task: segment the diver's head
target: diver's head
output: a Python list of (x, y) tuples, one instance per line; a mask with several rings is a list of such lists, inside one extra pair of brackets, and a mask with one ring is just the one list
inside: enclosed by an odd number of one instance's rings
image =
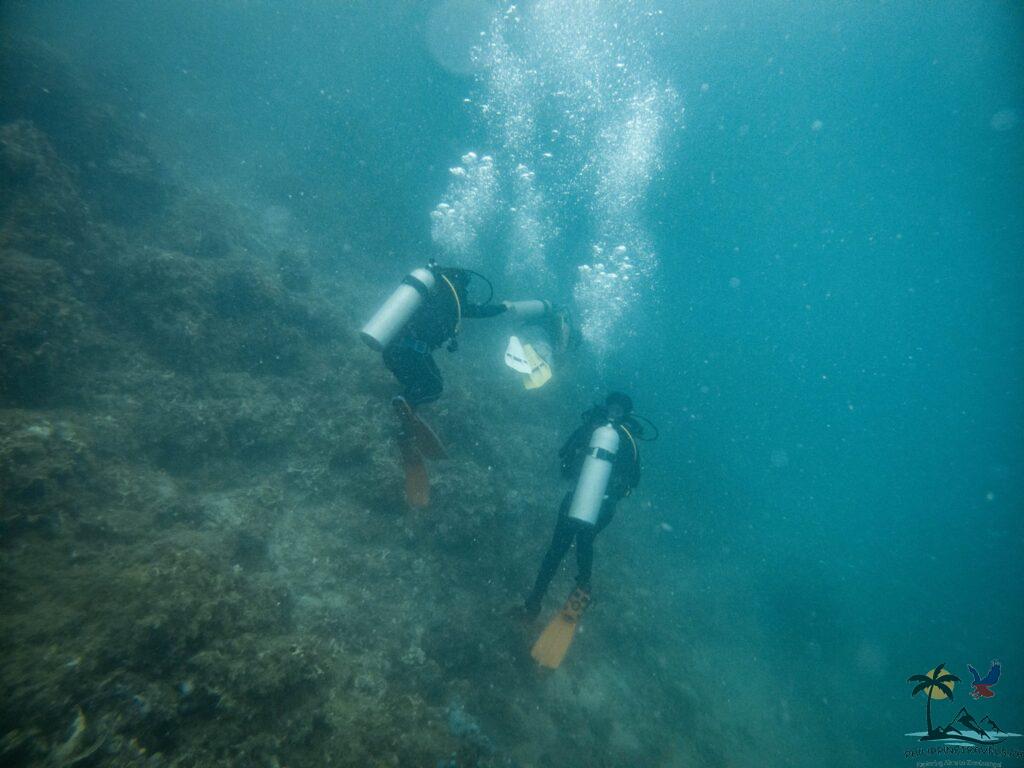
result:
[(443, 267), (439, 269), (441, 273), (448, 280), (456, 291), (460, 294), (465, 294), (471, 278), (469, 271), (455, 267)]
[(619, 421), (623, 419), (631, 413), (633, 409), (633, 404), (631, 398), (627, 395), (621, 392), (612, 392), (605, 398), (605, 404), (609, 419), (615, 421)]

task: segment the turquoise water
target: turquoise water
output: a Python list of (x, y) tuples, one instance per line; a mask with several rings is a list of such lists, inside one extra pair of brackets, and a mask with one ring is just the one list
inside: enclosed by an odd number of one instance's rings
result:
[[(784, 753), (763, 753), (769, 765), (905, 765), (922, 710), (905, 680), (942, 662), (966, 680), (966, 665), (1003, 661), (1003, 679), (988, 709), (1006, 730), (1024, 731), (1024, 564), (1024, 387), (1024, 309), (1024, 13), (1019, 4), (938, 2), (762, 3), (539, 0), (503, 6), (479, 0), (429, 2), (9, 3), (3, 24), (54, 47), (86, 76), (118, 94), (133, 126), (181, 177), (218, 195), (254, 203), (269, 231), (296, 232), (333, 254), (316, 268), (342, 284), (358, 253), (380, 269), (360, 275), (383, 294), (402, 273), (429, 257), (489, 274), (501, 298), (546, 297), (572, 306), (585, 342), (563, 378), (566, 423), (608, 388), (628, 390), (663, 436), (646, 449), (640, 523), (623, 523), (608, 554), (646, 596), (650, 638), (619, 633), (616, 641), (627, 660), (645, 643), (688, 651), (652, 674), (695, 681), (694, 704), (728, 722), (735, 744), (716, 736), (719, 765), (742, 764), (743, 743), (779, 730)], [(550, 534), (546, 527), (532, 534), (538, 549)], [(666, 742), (681, 735), (663, 718)], [(373, 294), (355, 309), (372, 310)]]

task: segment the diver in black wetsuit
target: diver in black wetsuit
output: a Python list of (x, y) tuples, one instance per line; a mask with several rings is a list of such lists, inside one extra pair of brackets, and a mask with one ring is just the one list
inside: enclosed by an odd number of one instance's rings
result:
[(383, 349), (383, 362), (404, 387), (404, 399), (411, 408), (437, 400), (443, 391), (443, 380), (439, 369), (432, 355), (433, 351), (447, 342), (449, 352), (457, 349), (457, 336), (463, 318), (489, 318), (508, 311), (504, 303), (473, 304), (469, 301), (467, 291), (471, 276), (469, 271), (453, 267), (439, 267), (432, 265), (431, 270), (436, 277), (437, 288), (429, 294), (404, 327), (400, 335)]
[(591, 436), (596, 428), (610, 422), (619, 431), (621, 439), (620, 448), (616, 454), (604, 501), (594, 524), (572, 518), (568, 515), (574, 496), (574, 489), (567, 492), (560, 506), (554, 535), (544, 558), (533, 588), (526, 601), (522, 611), (526, 618), (534, 619), (540, 611), (543, 598), (563, 558), (575, 539), (577, 562), (577, 586), (589, 594), (592, 568), (594, 539), (614, 518), (617, 503), (638, 485), (641, 472), (639, 454), (636, 441), (643, 434), (640, 425), (630, 417), (633, 408), (631, 399), (623, 393), (613, 392), (607, 396), (604, 406), (596, 406), (583, 414), (583, 422), (571, 435), (559, 452), (563, 477), (574, 480), (579, 477), (584, 460), (587, 455)]

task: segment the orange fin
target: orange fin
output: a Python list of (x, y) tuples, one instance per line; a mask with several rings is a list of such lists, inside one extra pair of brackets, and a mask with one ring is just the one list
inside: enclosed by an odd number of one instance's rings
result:
[(430, 426), (417, 416), (413, 414), (410, 426), (417, 447), (424, 457), (433, 460), (444, 459), (448, 458), (448, 454), (440, 440)]
[(415, 443), (416, 447), (423, 457), (433, 460), (444, 459), (448, 458), (448, 454), (440, 440), (432, 428), (417, 415), (405, 399), (397, 396), (393, 401), (394, 406), (400, 420), (403, 433), (409, 436)]
[(573, 590), (563, 607), (547, 626), (532, 648), (531, 655), (540, 665), (552, 669), (559, 668), (572, 642), (580, 620), (590, 601), (590, 593), (578, 587)]
[(419, 452), (410, 440), (400, 440), (400, 447), (405, 478), (405, 491), (408, 504), (414, 508), (423, 508), (429, 505), (430, 495), (429, 479), (423, 459)]

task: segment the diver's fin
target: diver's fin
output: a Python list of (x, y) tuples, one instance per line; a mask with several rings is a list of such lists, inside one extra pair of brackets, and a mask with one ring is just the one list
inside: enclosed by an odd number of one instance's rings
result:
[(406, 499), (410, 507), (417, 508), (423, 508), (429, 505), (430, 495), (429, 480), (423, 458), (411, 440), (401, 439), (399, 443), (405, 475), (405, 487)]
[(408, 504), (414, 508), (428, 507), (430, 494), (429, 480), (423, 456), (417, 444), (414, 424), (417, 420), (405, 398), (395, 397), (392, 402), (400, 423), (398, 441), (405, 478), (405, 491)]
[(531, 656), (542, 666), (553, 669), (560, 666), (573, 639), (580, 619), (590, 602), (590, 593), (577, 586), (570, 595), (563, 607), (550, 622), (532, 648)]
[(517, 336), (511, 336), (508, 343), (505, 354), (505, 362), (507, 366), (520, 373), (524, 374), (528, 374), (532, 371), (532, 367), (526, 356), (523, 346)]
[(530, 366), (530, 372), (523, 377), (523, 386), (527, 389), (536, 389), (541, 387), (549, 381), (552, 377), (552, 372), (548, 363), (538, 355), (531, 345), (527, 344), (523, 346), (524, 355)]
[(416, 446), (425, 458), (433, 460), (447, 459), (449, 455), (438, 437), (431, 427), (419, 417), (413, 413), (411, 424), (412, 431)]
[(416, 448), (423, 457), (433, 460), (448, 458), (447, 452), (435, 432), (412, 409), (406, 400), (402, 397), (397, 397), (392, 400), (400, 420), (402, 432), (414, 442)]

